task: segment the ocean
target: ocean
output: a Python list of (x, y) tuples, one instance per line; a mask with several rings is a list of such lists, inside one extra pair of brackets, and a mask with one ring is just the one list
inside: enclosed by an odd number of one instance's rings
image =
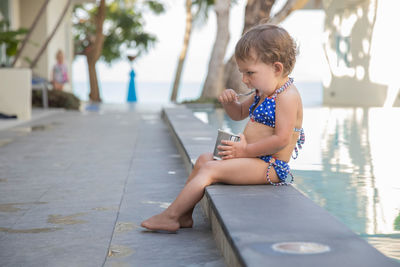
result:
[[(154, 103), (165, 104), (169, 102), (172, 88), (172, 83), (164, 82), (136, 82), (136, 90), (137, 98), (139, 103)], [(101, 98), (104, 103), (113, 103), (111, 104), (125, 103), (126, 101), (128, 90), (128, 83), (120, 82), (99, 82)], [(318, 106), (322, 105), (322, 95), (323, 91), (321, 82), (295, 82), (296, 85), (302, 96), (304, 107)], [(200, 96), (202, 88), (202, 82), (186, 82), (181, 84), (177, 100), (181, 102), (185, 100), (191, 100), (196, 99)], [(73, 92), (81, 101), (88, 101), (89, 89), (89, 82), (73, 82)]]
[[(139, 103), (160, 103), (158, 104), (168, 103), (170, 98), (172, 88), (172, 84), (165, 82), (136, 82), (136, 94)], [(99, 83), (101, 99), (105, 103), (113, 103), (111, 104), (125, 103), (127, 98), (128, 88), (129, 83), (119, 82), (103, 82)], [(182, 83), (178, 97), (178, 102), (185, 100), (197, 99), (200, 96), (202, 84), (194, 82), (192, 83)], [(89, 82), (73, 82), (73, 92), (81, 101), (88, 101), (89, 90)]]

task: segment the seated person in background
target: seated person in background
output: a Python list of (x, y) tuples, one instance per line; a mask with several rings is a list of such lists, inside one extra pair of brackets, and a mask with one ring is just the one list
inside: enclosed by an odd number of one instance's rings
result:
[(64, 56), (62, 50), (58, 50), (56, 56), (57, 62), (53, 68), (52, 79), (52, 84), (54, 89), (57, 90), (62, 90), (64, 89), (64, 85), (69, 82), (68, 74), (67, 71), (67, 67), (64, 63)]

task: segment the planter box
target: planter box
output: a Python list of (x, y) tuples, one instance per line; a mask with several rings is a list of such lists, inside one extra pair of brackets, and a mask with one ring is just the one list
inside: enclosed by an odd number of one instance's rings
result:
[(31, 119), (31, 74), (31, 70), (22, 68), (0, 68), (0, 112), (10, 115), (17, 115), (18, 119), (27, 120)]

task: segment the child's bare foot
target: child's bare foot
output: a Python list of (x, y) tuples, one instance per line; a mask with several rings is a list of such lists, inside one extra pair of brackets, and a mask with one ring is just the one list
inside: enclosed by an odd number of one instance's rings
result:
[(181, 228), (192, 228), (193, 226), (193, 220), (191, 214), (189, 215), (184, 215), (179, 218), (180, 229)]
[(146, 220), (141, 223), (141, 226), (150, 230), (159, 230), (175, 232), (176, 231), (180, 228), (180, 224), (175, 220), (168, 217), (162, 213), (157, 215), (156, 215)]

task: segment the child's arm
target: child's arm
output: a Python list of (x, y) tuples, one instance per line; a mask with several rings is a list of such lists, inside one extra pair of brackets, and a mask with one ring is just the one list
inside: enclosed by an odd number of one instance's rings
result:
[(242, 103), (238, 101), (238, 96), (234, 90), (230, 89), (225, 89), (218, 98), (219, 101), (222, 105), (226, 112), (229, 116), (232, 119), (237, 121), (245, 119), (248, 115), (248, 109), (252, 102), (252, 97), (249, 97), (245, 100)]
[(279, 95), (276, 107), (276, 118), (275, 127), (273, 135), (262, 139), (255, 143), (247, 144), (244, 135), (240, 135), (241, 139), (240, 142), (226, 141), (222, 141), (222, 144), (227, 145), (225, 149), (221, 147), (221, 150), (225, 150), (227, 152), (222, 159), (246, 157), (254, 157), (266, 155), (272, 155), (278, 152), (287, 146), (293, 133), (297, 116), (298, 100), (297, 96), (293, 93), (289, 92), (285, 92), (285, 95)]

